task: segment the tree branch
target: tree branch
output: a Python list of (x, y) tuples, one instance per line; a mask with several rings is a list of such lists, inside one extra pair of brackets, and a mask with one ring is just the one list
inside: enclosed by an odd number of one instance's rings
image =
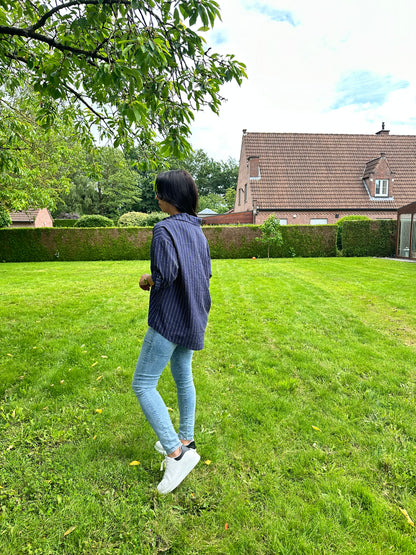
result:
[(94, 51), (88, 51), (74, 47), (65, 45), (38, 33), (30, 31), (28, 28), (24, 29), (20, 29), (15, 27), (0, 26), (0, 35), (19, 36), (48, 44), (51, 47), (64, 52), (64, 51), (79, 55), (85, 56), (87, 58), (97, 59), (103, 61), (108, 62), (110, 61), (108, 57), (99, 55)]
[(34, 24), (26, 29), (30, 31), (35, 31), (40, 28), (45, 24), (48, 19), (61, 10), (65, 10), (74, 6), (93, 5), (107, 5), (122, 4), (127, 5), (131, 4), (131, 0), (70, 0), (70, 1), (56, 6), (47, 12)]

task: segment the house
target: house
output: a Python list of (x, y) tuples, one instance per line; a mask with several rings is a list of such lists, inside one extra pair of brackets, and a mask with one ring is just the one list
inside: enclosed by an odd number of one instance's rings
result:
[(47, 207), (42, 209), (29, 209), (25, 211), (11, 212), (10, 215), (12, 222), (11, 227), (53, 227), (53, 219)]
[(382, 124), (382, 129), (373, 135), (284, 133), (254, 133), (243, 131), (237, 190), (234, 213), (249, 213), (253, 215), (253, 223), (262, 224), (272, 213), (284, 224), (330, 224), (347, 215), (365, 215), (373, 219), (396, 219), (398, 208), (416, 199), (416, 135), (391, 135)]

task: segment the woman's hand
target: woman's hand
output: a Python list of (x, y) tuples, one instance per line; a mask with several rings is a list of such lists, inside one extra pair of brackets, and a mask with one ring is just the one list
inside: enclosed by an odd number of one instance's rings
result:
[(140, 278), (139, 285), (141, 289), (148, 291), (154, 284), (152, 277), (150, 274), (143, 274)]

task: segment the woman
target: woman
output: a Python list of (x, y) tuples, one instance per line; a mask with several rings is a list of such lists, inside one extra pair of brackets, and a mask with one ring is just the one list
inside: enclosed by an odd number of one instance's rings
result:
[[(156, 195), (159, 207), (170, 216), (154, 226), (151, 248), (151, 274), (142, 274), (139, 285), (144, 290), (150, 290), (148, 321), (149, 328), (146, 333), (134, 375), (132, 386), (146, 417), (159, 439), (155, 446), (156, 450), (165, 455), (165, 474), (157, 489), (164, 494), (174, 490), (196, 465), (200, 458), (194, 442), (194, 428), (196, 397), (192, 374), (192, 358), (194, 350), (202, 350), (204, 343), (204, 336), (211, 304), (209, 285), (211, 266), (208, 243), (200, 227), (201, 222), (196, 215), (198, 193), (194, 180), (188, 172), (181, 170), (173, 170), (159, 174), (156, 180)], [(160, 376), (169, 361), (176, 386), (180, 418), (178, 434), (174, 429), (166, 406), (156, 388)]]

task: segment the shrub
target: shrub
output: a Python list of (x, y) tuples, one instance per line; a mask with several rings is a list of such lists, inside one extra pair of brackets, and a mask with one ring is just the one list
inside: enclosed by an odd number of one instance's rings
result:
[(55, 218), (53, 222), (53, 227), (74, 227), (76, 223), (79, 220), (73, 219), (57, 219)]
[(114, 227), (114, 222), (108, 218), (104, 216), (98, 215), (84, 215), (80, 219), (76, 221), (74, 227), (87, 227), (91, 228), (104, 227)]
[(120, 217), (118, 221), (118, 227), (139, 227), (144, 226), (147, 217), (147, 213), (137, 212), (127, 212)]
[(343, 222), (353, 220), (369, 220), (371, 219), (366, 216), (362, 215), (347, 215), (349, 216), (345, 216), (338, 220), (337, 225), (337, 240), (336, 238), (337, 245), (337, 249), (342, 252), (342, 236)]
[(0, 205), (0, 228), (7, 227), (11, 225), (11, 220), (10, 216), (8, 212), (4, 207)]
[(343, 231), (343, 256), (378, 256), (387, 257), (394, 256), (395, 252), (396, 232), (397, 222), (394, 220), (371, 220), (367, 221), (360, 221), (346, 222)]
[(158, 222), (168, 217), (168, 214), (161, 212), (154, 212), (147, 214), (146, 226), (153, 226)]
[(140, 212), (128, 212), (121, 216), (118, 222), (118, 226), (123, 227), (150, 227), (155, 225), (159, 221), (160, 221), (168, 216), (161, 212), (153, 212), (149, 214)]

